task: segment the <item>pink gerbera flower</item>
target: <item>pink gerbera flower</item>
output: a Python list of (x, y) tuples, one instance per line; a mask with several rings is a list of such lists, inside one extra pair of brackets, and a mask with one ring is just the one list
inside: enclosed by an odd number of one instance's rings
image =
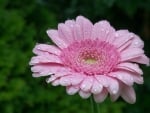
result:
[(132, 87), (134, 83), (143, 84), (142, 70), (140, 69), (138, 63), (143, 64), (149, 65), (149, 58), (144, 55), (143, 47), (144, 45), (142, 40), (136, 35), (132, 33), (127, 30), (116, 30), (110, 25), (108, 21), (99, 21), (93, 25), (89, 20), (82, 16), (78, 16), (75, 20), (68, 20), (64, 23), (60, 23), (58, 26), (58, 30), (53, 29), (49, 29), (47, 32), (48, 35), (56, 45), (41, 44), (37, 44), (33, 50), (33, 52), (37, 55), (31, 58), (30, 64), (32, 67), (33, 77), (48, 76), (47, 82), (55, 86), (59, 85), (66, 86), (67, 93), (70, 95), (77, 93), (83, 98), (88, 98), (92, 94), (96, 102), (102, 102), (107, 96), (109, 94), (112, 101), (114, 101), (120, 96), (129, 103), (135, 103), (136, 99), (135, 93), (133, 87)]

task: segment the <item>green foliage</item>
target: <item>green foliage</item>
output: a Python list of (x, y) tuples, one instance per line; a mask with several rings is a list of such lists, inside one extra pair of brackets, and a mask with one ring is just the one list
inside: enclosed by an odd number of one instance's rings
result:
[[(83, 0), (23, 0), (25, 1), (17, 0), (0, 0), (0, 65), (0, 113), (67, 113), (90, 113), (90, 104), (89, 100), (85, 100), (81, 99), (78, 95), (70, 96), (67, 95), (64, 87), (53, 87), (45, 83), (45, 78), (32, 78), (32, 74), (29, 67), (28, 63), (33, 55), (32, 50), (36, 43), (52, 43), (46, 34), (46, 30), (49, 28), (57, 28), (57, 23), (62, 22), (69, 18), (74, 18), (78, 15), (83, 15), (95, 22), (101, 19), (106, 19), (110, 21), (113, 26), (118, 29), (123, 28), (128, 29), (142, 36), (146, 43), (145, 51), (149, 55), (150, 45), (150, 34), (145, 31), (150, 30), (150, 22), (149, 24), (150, 16), (150, 0)], [(126, 104), (121, 98), (116, 102), (112, 103), (108, 98), (104, 103), (100, 104), (100, 109), (101, 113), (149, 113), (150, 97), (149, 99), (150, 87), (150, 68), (148, 67), (142, 66), (144, 72), (145, 84), (142, 86), (137, 85), (135, 87), (137, 94), (137, 103), (133, 105)]]

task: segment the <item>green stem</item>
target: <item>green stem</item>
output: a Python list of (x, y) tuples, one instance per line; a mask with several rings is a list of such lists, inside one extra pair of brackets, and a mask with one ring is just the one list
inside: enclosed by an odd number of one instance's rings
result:
[(91, 113), (100, 113), (99, 108), (99, 104), (97, 104), (94, 100), (93, 96), (91, 96)]

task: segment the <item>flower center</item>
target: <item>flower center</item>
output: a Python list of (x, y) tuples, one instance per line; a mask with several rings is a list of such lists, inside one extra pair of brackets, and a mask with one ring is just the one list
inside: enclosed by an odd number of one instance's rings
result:
[(95, 58), (87, 57), (89, 58), (85, 58), (84, 61), (85, 63), (90, 64), (95, 64), (97, 60)]
[(92, 40), (89, 39), (78, 42), (75, 42), (68, 46), (67, 48), (63, 49), (60, 57), (65, 66), (69, 67), (75, 71), (77, 72), (81, 72), (90, 75), (100, 74), (104, 74), (108, 73), (113, 70), (116, 65), (118, 64), (120, 57), (118, 52), (115, 47), (107, 42), (96, 40)]

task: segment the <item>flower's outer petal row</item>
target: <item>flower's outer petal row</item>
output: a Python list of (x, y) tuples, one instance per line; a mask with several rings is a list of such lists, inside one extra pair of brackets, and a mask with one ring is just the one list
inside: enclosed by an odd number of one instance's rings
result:
[(43, 55), (48, 53), (51, 54), (58, 55), (58, 57), (61, 53), (61, 50), (57, 47), (53, 45), (42, 44), (38, 44), (34, 47), (33, 52), (34, 53), (37, 55)]
[[(119, 81), (116, 81), (116, 80), (106, 76), (101, 75), (97, 77), (93, 78), (93, 76), (91, 76), (85, 77), (79, 80), (81, 82), (79, 82), (74, 85), (72, 85), (72, 80), (77, 81), (79, 81), (74, 77), (76, 76), (69, 76), (71, 75), (65, 76), (65, 73), (63, 77), (62, 75), (59, 79), (55, 79), (58, 77), (54, 77), (54, 79), (55, 80), (51, 81), (54, 86), (57, 85), (67, 86), (67, 90), (66, 88), (68, 94), (71, 95), (75, 94), (75, 93), (79, 92), (79, 94), (82, 98), (86, 99), (87, 97), (88, 99), (92, 92), (92, 88), (93, 86), (95, 81), (102, 85), (103, 86), (99, 87), (101, 91), (99, 91), (99, 93), (92, 94), (94, 94), (94, 98), (96, 102), (102, 102), (106, 98), (108, 93), (110, 93), (112, 101), (115, 101), (119, 96), (120, 94), (127, 102), (132, 103), (134, 103), (134, 94), (132, 90), (128, 88), (132, 86), (129, 86), (126, 90), (128, 91), (129, 89), (129, 92), (127, 92), (124, 94), (121, 93), (123, 92), (119, 90), (123, 88), (119, 88)], [(132, 97), (131, 98), (127, 97), (131, 94), (129, 93), (133, 93)], [(118, 90), (117, 91), (116, 90), (114, 94), (113, 92), (114, 88)], [(90, 85), (88, 87), (88, 84), (92, 84)], [(123, 87), (128, 87), (124, 84), (125, 86)], [(78, 77), (80, 76), (78, 75), (77, 75)], [(99, 77), (102, 76), (104, 77)], [(127, 78), (129, 78), (128, 76)], [(107, 80), (107, 84), (106, 82)], [(108, 82), (109, 80), (109, 84)], [(73, 77), (75, 78), (72, 78)], [(103, 87), (105, 88), (102, 88)]]
[(98, 39), (102, 41), (110, 42), (110, 43), (114, 41), (115, 35), (115, 29), (114, 28), (110, 26), (109, 22), (104, 20), (105, 21), (101, 21), (97, 23), (95, 23), (92, 31), (92, 37), (91, 35), (92, 39)]

